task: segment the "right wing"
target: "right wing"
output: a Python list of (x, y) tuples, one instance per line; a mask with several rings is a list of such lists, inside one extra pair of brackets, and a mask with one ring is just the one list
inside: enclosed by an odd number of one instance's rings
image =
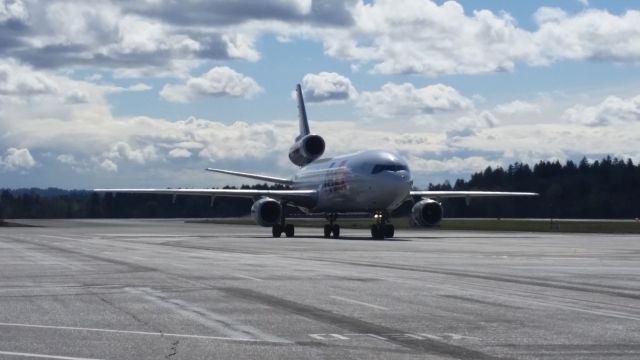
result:
[(312, 203), (316, 200), (317, 190), (266, 190), (244, 189), (204, 189), (95, 189), (92, 191), (107, 193), (107, 192), (116, 193), (145, 194), (187, 195), (209, 196), (214, 197), (219, 196), (252, 198), (269, 197), (302, 205)]

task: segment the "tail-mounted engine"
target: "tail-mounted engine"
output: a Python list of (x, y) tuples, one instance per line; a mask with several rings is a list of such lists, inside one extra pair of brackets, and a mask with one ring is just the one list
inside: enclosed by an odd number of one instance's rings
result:
[(272, 226), (279, 223), (280, 219), (282, 215), (282, 207), (280, 203), (274, 199), (265, 197), (261, 199), (254, 202), (251, 209), (251, 213), (253, 217), (257, 224), (267, 227)]
[(430, 199), (424, 199), (414, 205), (411, 211), (412, 220), (417, 224), (421, 226), (430, 227), (435, 226), (439, 224), (443, 217), (443, 209), (440, 203), (434, 200)]
[(324, 153), (325, 147), (325, 143), (322, 137), (318, 135), (310, 134), (309, 135), (305, 135), (298, 139), (294, 145), (290, 148), (289, 157), (292, 163), (298, 166), (304, 166), (319, 158)]

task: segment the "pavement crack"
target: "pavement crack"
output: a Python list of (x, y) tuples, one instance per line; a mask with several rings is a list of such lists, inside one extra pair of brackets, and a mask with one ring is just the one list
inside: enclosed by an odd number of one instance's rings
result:
[(142, 319), (133, 313), (119, 306), (108, 300), (104, 297), (97, 293), (90, 291), (91, 293), (103, 302), (107, 304), (113, 308), (128, 315), (136, 321), (150, 328), (159, 333), (162, 333), (162, 331), (155, 328), (148, 322)]
[(172, 343), (170, 348), (169, 351), (170, 351), (166, 356), (165, 354), (165, 359), (170, 359), (173, 357), (177, 355), (179, 340), (177, 340)]

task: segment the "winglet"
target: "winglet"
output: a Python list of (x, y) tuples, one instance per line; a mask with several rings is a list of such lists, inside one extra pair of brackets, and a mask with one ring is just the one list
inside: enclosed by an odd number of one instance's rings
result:
[(300, 84), (297, 84), (296, 87), (297, 98), (299, 118), (299, 134), (298, 138), (310, 134), (310, 131), (305, 108), (304, 100)]

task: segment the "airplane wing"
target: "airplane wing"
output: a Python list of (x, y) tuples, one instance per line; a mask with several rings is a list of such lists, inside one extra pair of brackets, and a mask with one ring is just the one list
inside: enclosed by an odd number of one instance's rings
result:
[(242, 177), (254, 179), (269, 182), (282, 184), (287, 185), (291, 185), (292, 181), (288, 179), (280, 178), (271, 176), (267, 176), (258, 174), (247, 173), (234, 171), (221, 169), (207, 168), (207, 171)]
[(154, 194), (179, 195), (195, 195), (217, 197), (215, 196), (230, 197), (259, 198), (265, 196), (276, 199), (298, 203), (307, 203), (315, 200), (317, 194), (317, 190), (266, 190), (244, 189), (207, 189), (202, 189), (94, 189), (95, 192), (102, 192), (140, 194)]
[(420, 196), (438, 199), (451, 198), (467, 198), (467, 199), (475, 197), (493, 197), (516, 196), (539, 196), (539, 193), (523, 192), (504, 192), (482, 191), (410, 191), (410, 196)]

